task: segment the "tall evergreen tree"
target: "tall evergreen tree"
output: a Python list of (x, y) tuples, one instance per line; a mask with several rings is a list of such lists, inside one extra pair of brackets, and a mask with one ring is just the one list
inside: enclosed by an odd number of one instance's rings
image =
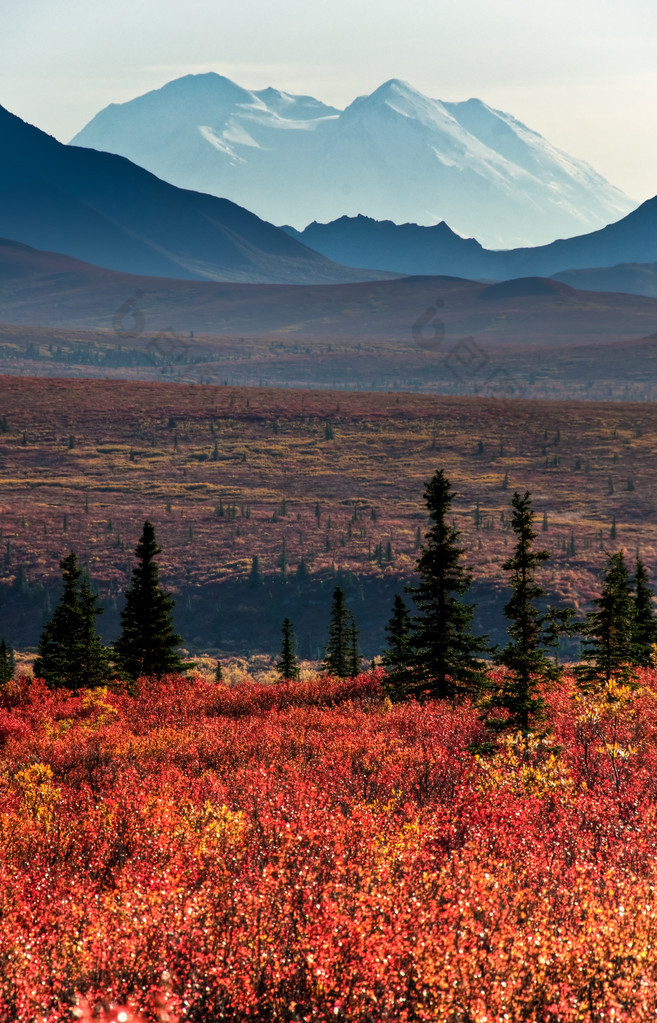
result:
[(459, 546), (460, 532), (446, 520), (455, 496), (443, 471), (439, 469), (425, 486), (425, 499), (432, 524), (427, 534), (417, 563), (420, 585), (408, 588), (420, 613), (413, 618), (413, 638), (414, 664), (409, 692), (421, 697), (452, 699), (459, 695), (476, 692), (483, 680), (483, 665), (476, 655), (484, 652), (486, 645), (484, 638), (475, 636), (472, 630), (474, 608), (461, 599), (470, 587), (472, 575), (463, 562), (464, 548)]
[(82, 577), (79, 590), (79, 597), (82, 614), (82, 629), (81, 640), (85, 667), (87, 678), (86, 687), (105, 684), (112, 673), (110, 669), (110, 651), (102, 642), (97, 632), (96, 619), (104, 610), (98, 607), (98, 596), (92, 590), (89, 578), (85, 571)]
[(344, 591), (339, 585), (333, 592), (329, 630), (329, 639), (324, 660), (322, 666), (329, 674), (342, 678), (351, 677), (354, 665), (354, 632), (355, 624), (352, 616), (347, 606)]
[(15, 669), (15, 662), (12, 650), (3, 639), (0, 643), (0, 685), (3, 685), (13, 677)]
[(282, 627), (282, 645), (280, 657), (276, 667), (281, 680), (298, 680), (299, 676), (299, 663), (296, 654), (296, 640), (292, 623), (289, 618), (285, 618)]
[(75, 690), (103, 685), (109, 677), (109, 653), (102, 643), (96, 629), (96, 618), (102, 611), (97, 605), (98, 598), (92, 591), (88, 579), (78, 565), (76, 553), (72, 552), (59, 563), (63, 573), (63, 592), (59, 603), (41, 635), (33, 673), (38, 677), (43, 677), (50, 688), (67, 688)]
[(407, 695), (410, 678), (410, 669), (413, 663), (412, 636), (412, 625), (409, 610), (401, 595), (397, 594), (394, 599), (393, 606), (393, 612), (385, 630), (388, 643), (383, 653), (382, 659), (387, 675), (384, 687), (387, 694), (394, 699), (402, 699)]
[(637, 555), (633, 581), (634, 601), (634, 652), (636, 663), (643, 667), (647, 667), (654, 663), (655, 651), (657, 640), (657, 619), (655, 615), (654, 600), (654, 592), (650, 586), (648, 574), (644, 564)]
[(516, 536), (516, 544), (513, 556), (503, 563), (503, 569), (511, 574), (511, 596), (504, 609), (507, 620), (508, 643), (495, 657), (496, 662), (507, 669), (503, 682), (487, 695), (483, 703), (485, 710), (504, 709), (508, 714), (508, 718), (489, 716), (487, 724), (496, 731), (512, 726), (526, 735), (544, 718), (544, 701), (540, 693), (541, 681), (558, 677), (559, 669), (547, 656), (544, 649), (546, 643), (554, 641), (555, 616), (550, 612), (542, 613), (537, 603), (546, 593), (535, 581), (536, 570), (550, 557), (549, 551), (533, 549), (537, 534), (533, 528), (534, 515), (529, 491), (522, 496), (515, 491), (512, 501), (513, 514), (510, 525)]
[(600, 597), (593, 601), (594, 609), (587, 613), (586, 620), (582, 630), (583, 640), (583, 659), (586, 663), (576, 666), (575, 673), (578, 683), (584, 691), (595, 691), (601, 689), (612, 680), (623, 684), (632, 684), (636, 674), (635, 669), (638, 660), (635, 642), (635, 605), (632, 597), (630, 579), (623, 552), (608, 554)]
[(354, 677), (361, 672), (363, 659), (358, 642), (359, 630), (356, 624), (354, 617), (350, 615), (351, 619), (348, 635), (348, 652), (347, 656), (348, 666), (348, 677)]
[(122, 631), (114, 646), (120, 669), (128, 678), (135, 680), (141, 676), (160, 676), (181, 671), (190, 665), (184, 664), (176, 648), (181, 645), (182, 639), (174, 630), (173, 617), (174, 599), (162, 589), (159, 580), (159, 570), (155, 558), (161, 551), (156, 541), (155, 530), (150, 522), (146, 520), (135, 553), (138, 563), (132, 572), (131, 584), (126, 593), (126, 603), (121, 615)]

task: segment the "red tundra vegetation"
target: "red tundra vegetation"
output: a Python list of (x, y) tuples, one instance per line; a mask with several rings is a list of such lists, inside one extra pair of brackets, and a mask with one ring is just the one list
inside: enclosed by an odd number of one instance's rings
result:
[(406, 581), (414, 570), (420, 538), (427, 521), (422, 488), (438, 467), (446, 470), (458, 496), (453, 512), (478, 579), (499, 586), (509, 541), (510, 498), (515, 489), (532, 492), (542, 543), (552, 554), (543, 583), (552, 596), (580, 607), (597, 594), (605, 550), (623, 547), (632, 554), (637, 548), (652, 575), (657, 571), (657, 529), (654, 494), (656, 472), (657, 408), (655, 404), (521, 401), (414, 394), (356, 393), (0, 377), (0, 579), (15, 583), (20, 569), (33, 585), (59, 579), (59, 559), (74, 548), (106, 598), (118, 597), (125, 587), (134, 545), (145, 517), (154, 523), (163, 552), (163, 575), (174, 592), (247, 576), (255, 554), (264, 573), (279, 573), (283, 548), (292, 572), (304, 558), (311, 573), (326, 574), (334, 567), (373, 577), (395, 576)]
[(570, 680), (548, 692), (551, 731), (543, 737), (501, 739), (495, 752), (483, 753), (484, 729), (476, 708), (466, 703), (392, 704), (381, 695), (382, 672), (351, 679), (228, 688), (197, 678), (142, 680), (134, 697), (119, 687), (77, 693), (48, 691), (39, 680), (12, 680), (0, 694), (0, 1018), (25, 1023), (173, 1021), (441, 1021), (473, 1023), (649, 1020), (657, 1013), (657, 672), (640, 671), (638, 690), (612, 684), (599, 696), (578, 697)]

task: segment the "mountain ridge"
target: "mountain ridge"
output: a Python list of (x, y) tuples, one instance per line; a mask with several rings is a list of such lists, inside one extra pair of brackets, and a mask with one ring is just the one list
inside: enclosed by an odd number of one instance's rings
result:
[(0, 135), (5, 149), (0, 167), (0, 235), (43, 249), (61, 253), (118, 271), (184, 279), (329, 282), (363, 279), (363, 273), (338, 266), (231, 201), (177, 188), (119, 155), (65, 145), (0, 106)]
[(622, 219), (597, 231), (567, 239), (559, 239), (547, 245), (504, 250), (485, 249), (474, 239), (463, 238), (443, 223), (430, 227), (414, 224), (397, 225), (389, 221), (376, 221), (367, 217), (343, 218), (325, 224), (314, 222), (300, 233), (287, 225), (282, 228), (293, 237), (332, 259), (355, 266), (372, 264), (401, 274), (452, 274), (468, 278), (498, 280), (532, 276), (548, 277), (575, 271), (607, 268), (622, 264), (651, 264), (657, 262), (657, 196), (646, 201)]

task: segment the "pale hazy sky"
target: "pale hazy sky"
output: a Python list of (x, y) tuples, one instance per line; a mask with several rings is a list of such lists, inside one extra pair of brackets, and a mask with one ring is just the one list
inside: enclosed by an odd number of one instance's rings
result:
[(404, 79), (431, 97), (455, 101), (475, 96), (515, 116), (573, 155), (588, 160), (596, 169), (638, 201), (657, 195), (657, 5), (654, 0), (429, 0), (335, 0), (321, 4), (303, 0), (0, 0), (0, 104), (66, 142), (103, 106), (132, 98), (183, 74), (214, 70), (249, 88), (277, 87), (292, 92), (304, 92), (340, 107), (392, 77)]

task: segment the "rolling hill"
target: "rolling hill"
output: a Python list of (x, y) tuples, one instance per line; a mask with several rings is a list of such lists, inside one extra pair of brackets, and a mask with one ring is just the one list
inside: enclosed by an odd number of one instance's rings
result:
[(513, 397), (651, 400), (657, 399), (657, 300), (640, 296), (577, 290), (551, 279), (531, 277), (490, 284), (449, 277), (415, 277), (341, 285), (284, 285), (189, 281), (122, 274), (12, 242), (0, 242), (0, 372), (17, 375), (115, 377), (127, 380), (176, 380), (203, 383), (422, 392), (452, 394), (485, 394)]
[(634, 294), (657, 298), (657, 262), (650, 263), (621, 263), (614, 266), (562, 271), (552, 275), (554, 279), (578, 288), (594, 291)]
[[(412, 277), (381, 281), (325, 285), (282, 285), (180, 280), (116, 273), (55, 253), (42, 252), (9, 240), (0, 240), (0, 322), (90, 329), (133, 336), (170, 330), (195, 335), (257, 337), (280, 341), (366, 342), (431, 350), (457, 343), (463, 337), (475, 338), (478, 343), (525, 347), (560, 346), (627, 340), (651, 333), (657, 320), (657, 301), (644, 297), (573, 290), (566, 284), (532, 276), (491, 285), (453, 277)], [(434, 320), (442, 324), (437, 333)]]

